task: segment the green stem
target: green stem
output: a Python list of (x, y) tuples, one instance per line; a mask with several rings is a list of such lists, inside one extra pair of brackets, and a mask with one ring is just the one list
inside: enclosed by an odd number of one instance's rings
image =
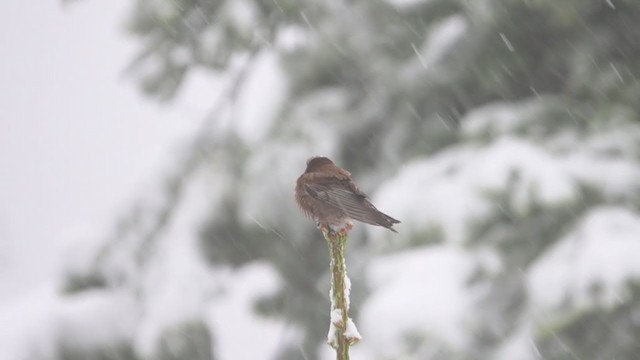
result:
[(356, 343), (360, 338), (355, 326), (349, 317), (349, 291), (350, 285), (346, 274), (345, 255), (346, 244), (348, 239), (347, 231), (343, 230), (337, 233), (331, 233), (327, 231), (322, 232), (328, 244), (331, 257), (330, 263), (332, 278), (332, 285), (330, 294), (331, 298), (331, 324), (328, 339), (329, 344), (336, 349), (337, 357), (338, 360), (349, 360), (349, 346)]

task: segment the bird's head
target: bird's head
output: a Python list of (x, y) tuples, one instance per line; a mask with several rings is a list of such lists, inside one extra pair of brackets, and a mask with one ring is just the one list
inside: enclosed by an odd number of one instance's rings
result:
[(323, 167), (327, 165), (334, 165), (334, 164), (330, 159), (326, 157), (319, 156), (317, 157), (313, 157), (307, 160), (307, 166), (305, 172), (309, 173), (314, 172), (315, 172)]

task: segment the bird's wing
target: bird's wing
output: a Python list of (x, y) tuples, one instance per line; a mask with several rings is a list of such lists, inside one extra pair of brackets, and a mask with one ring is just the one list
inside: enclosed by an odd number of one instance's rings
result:
[(308, 194), (318, 200), (322, 201), (343, 211), (350, 218), (368, 223), (376, 223), (372, 217), (377, 211), (375, 207), (366, 199), (366, 195), (356, 188), (345, 181), (339, 181), (329, 184), (306, 184), (305, 187)]

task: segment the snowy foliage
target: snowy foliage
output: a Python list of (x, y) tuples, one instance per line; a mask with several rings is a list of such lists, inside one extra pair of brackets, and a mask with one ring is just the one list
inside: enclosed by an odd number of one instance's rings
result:
[(327, 320), (336, 320), (326, 297), (329, 284), (326, 244), (312, 223), (298, 214), (292, 199), (293, 184), (310, 155), (327, 155), (351, 172), (379, 209), (401, 220), (397, 234), (357, 224), (348, 246), (353, 314), (363, 339), (353, 350), (354, 359), (534, 359), (538, 358), (633, 359), (640, 351), (640, 263), (636, 258), (640, 251), (640, 140), (639, 103), (640, 5), (630, 1), (399, 1), (226, 1), (210, 2), (137, 0), (129, 28), (140, 37), (141, 52), (131, 68), (146, 93), (166, 101), (177, 94), (185, 77), (197, 69), (217, 72), (232, 87), (221, 95), (221, 111), (215, 111), (158, 186), (118, 222), (113, 235), (87, 249), (92, 261), (74, 255), (61, 282), (66, 292), (31, 297), (39, 311), (31, 314), (29, 306), (7, 305), (1, 318), (24, 318), (24, 326), (0, 333), (0, 358), (18, 358), (28, 349), (38, 349), (33, 359), (65, 358), (59, 349), (85, 354), (120, 345), (124, 359), (313, 359), (326, 358)]

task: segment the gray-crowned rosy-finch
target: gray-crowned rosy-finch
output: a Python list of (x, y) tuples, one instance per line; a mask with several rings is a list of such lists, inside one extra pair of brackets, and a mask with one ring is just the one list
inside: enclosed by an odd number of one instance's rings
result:
[(350, 227), (350, 220), (355, 220), (365, 223), (384, 227), (395, 232), (392, 226), (401, 222), (381, 212), (368, 200), (366, 195), (354, 184), (350, 172), (337, 166), (329, 159), (325, 157), (312, 157), (307, 162), (306, 170), (297, 180), (295, 190), (295, 198), (301, 210), (308, 216), (314, 219), (319, 227), (334, 231)]

